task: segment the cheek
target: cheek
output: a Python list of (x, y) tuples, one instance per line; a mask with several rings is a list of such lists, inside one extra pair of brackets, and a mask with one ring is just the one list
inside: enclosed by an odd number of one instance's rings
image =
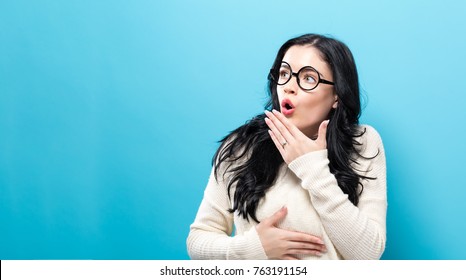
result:
[(332, 108), (333, 102), (331, 99), (315, 100), (308, 100), (303, 104), (305, 109), (305, 113), (309, 120), (312, 120), (317, 122), (322, 121), (326, 119), (329, 113)]
[(279, 106), (284, 98), (284, 94), (283, 91), (281, 91), (278, 87), (277, 89), (277, 95), (279, 104)]

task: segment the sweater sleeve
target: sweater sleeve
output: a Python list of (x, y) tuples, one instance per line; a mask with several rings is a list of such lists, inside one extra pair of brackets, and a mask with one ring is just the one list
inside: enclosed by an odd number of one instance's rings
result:
[(364, 157), (359, 157), (355, 169), (359, 174), (377, 179), (371, 180), (365, 179), (361, 181), (363, 185), (363, 190), (357, 207), (347, 197), (340, 188), (335, 177), (330, 171), (327, 150), (313, 152), (303, 155), (289, 164), (289, 168), (300, 178), (302, 187), (308, 191), (312, 202), (321, 219), (323, 226), (332, 242), (344, 259), (379, 259), (385, 249), (386, 233), (386, 214), (387, 206), (386, 183), (386, 169), (384, 148), (379, 134), (371, 126), (366, 126), (366, 132), (361, 138), (363, 149), (361, 153)]
[(200, 206), (194, 222), (191, 226), (187, 241), (188, 254), (193, 259), (267, 259), (258, 235), (254, 226), (248, 231), (241, 235), (231, 236), (233, 231), (233, 214), (227, 210), (231, 208), (228, 196), (227, 187), (223, 182), (220, 175), (217, 182), (212, 171)]

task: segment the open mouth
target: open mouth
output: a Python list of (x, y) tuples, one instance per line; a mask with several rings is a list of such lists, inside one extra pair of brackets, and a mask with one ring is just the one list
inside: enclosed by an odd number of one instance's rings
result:
[(291, 115), (294, 111), (295, 108), (292, 102), (288, 99), (284, 99), (282, 102), (281, 107), (282, 105), (282, 113), (285, 115)]

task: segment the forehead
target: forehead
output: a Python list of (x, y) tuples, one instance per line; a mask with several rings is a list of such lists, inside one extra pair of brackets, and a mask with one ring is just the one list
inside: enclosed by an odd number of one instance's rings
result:
[(308, 66), (312, 66), (322, 74), (325, 76), (331, 75), (331, 71), (327, 63), (322, 59), (319, 51), (315, 47), (311, 46), (297, 46), (297, 45), (289, 48), (283, 57), (283, 61), (287, 62), (292, 67), (293, 71), (297, 71), (303, 67)]

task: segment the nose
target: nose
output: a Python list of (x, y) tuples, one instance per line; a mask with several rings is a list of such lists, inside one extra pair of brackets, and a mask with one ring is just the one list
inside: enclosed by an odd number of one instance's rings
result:
[(284, 85), (283, 86), (284, 92), (290, 94), (296, 94), (299, 86), (298, 83), (298, 78), (297, 74), (293, 73), (292, 72), (292, 76), (290, 80)]

